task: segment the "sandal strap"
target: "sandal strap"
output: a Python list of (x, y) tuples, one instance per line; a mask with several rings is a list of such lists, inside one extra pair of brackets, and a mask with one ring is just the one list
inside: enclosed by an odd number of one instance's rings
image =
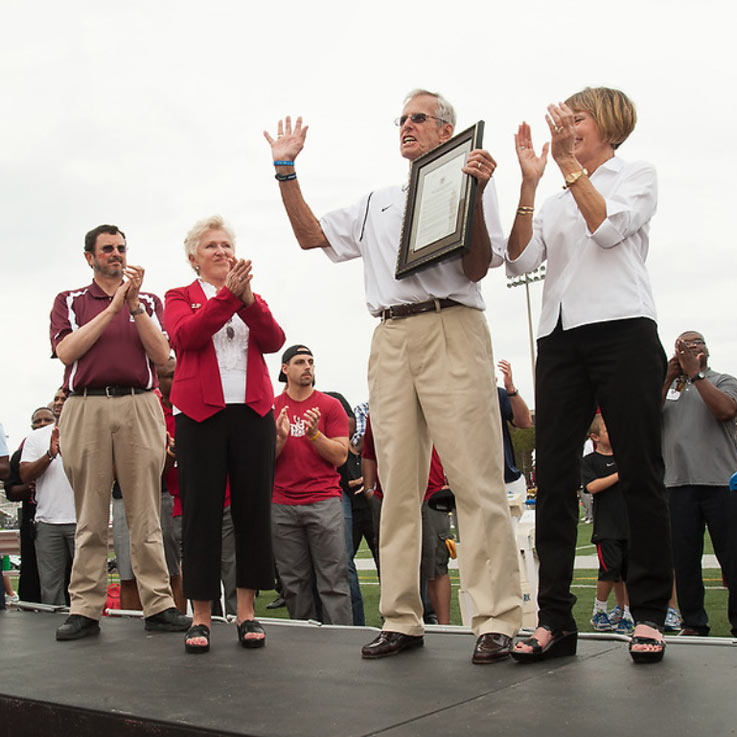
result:
[(240, 636), (243, 636), (247, 633), (253, 633), (257, 634), (264, 633), (265, 635), (265, 630), (259, 621), (255, 619), (250, 620), (244, 620), (238, 624), (238, 631)]
[(206, 625), (202, 624), (198, 624), (190, 627), (187, 631), (185, 637), (185, 641), (201, 637), (210, 638), (210, 628)]
[(658, 646), (664, 648), (666, 643), (662, 640), (644, 636), (632, 636), (630, 640), (631, 644), (644, 645), (649, 645)]

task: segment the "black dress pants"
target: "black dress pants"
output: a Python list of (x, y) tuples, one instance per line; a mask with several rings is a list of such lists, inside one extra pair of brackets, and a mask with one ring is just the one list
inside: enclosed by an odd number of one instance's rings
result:
[(684, 626), (695, 630), (704, 635), (709, 634), (708, 616), (704, 606), (704, 590), (702, 566), (705, 526), (709, 531), (715, 554), (719, 562), (728, 590), (728, 616), (732, 635), (737, 637), (737, 494), (727, 487), (697, 486), (681, 486), (668, 489), (673, 541), (673, 555), (678, 601)]
[(539, 339), (536, 384), (537, 472), (536, 545), (540, 561), (539, 604), (539, 623), (560, 631), (576, 629), (572, 611), (576, 598), (571, 592), (577, 534), (578, 508), (577, 489), (580, 484), (580, 464), (583, 444), (598, 404), (606, 423), (628, 509), (630, 531), (627, 584), (634, 621), (663, 625), (672, 588), (672, 570), (669, 521), (663, 482), (664, 467), (661, 450), (661, 394), (667, 362), (653, 321), (644, 317), (592, 324), (564, 331), (560, 323), (550, 335)]
[(273, 411), (262, 417), (244, 404), (232, 404), (202, 422), (197, 422), (182, 413), (176, 415), (176, 447), (182, 508), (182, 572), (185, 598), (208, 601), (220, 598), (220, 575), (221, 535), (226, 482), (230, 485), (231, 511), (235, 535), (236, 555), (236, 587), (269, 590), (274, 585), (270, 519), (276, 434)]

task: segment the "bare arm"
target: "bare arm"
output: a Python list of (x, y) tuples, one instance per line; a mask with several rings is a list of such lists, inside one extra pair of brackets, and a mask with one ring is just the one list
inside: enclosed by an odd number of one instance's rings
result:
[[(151, 361), (156, 365), (162, 365), (168, 360), (170, 347), (166, 337), (144, 309), (141, 313), (134, 316), (135, 325), (144, 350)], [(126, 267), (125, 273), (128, 278), (129, 289), (126, 294), (126, 303), (130, 312), (134, 312), (140, 308), (139, 291), (143, 281), (144, 268), (136, 266)]]
[(290, 425), (286, 407), (283, 407), (276, 419), (276, 445), (275, 458), (278, 458), (283, 450), (290, 433)]
[(320, 416), (320, 412), (318, 408), (314, 408), (305, 411), (304, 416), (306, 423), (305, 430), (306, 436), (320, 456), (331, 464), (337, 467), (342, 465), (346, 462), (348, 453), (349, 441), (348, 437), (339, 437), (329, 438), (322, 433), (318, 428), (318, 423)]
[(466, 163), (462, 170), (466, 174), (475, 177), (477, 181), (477, 189), (474, 208), (472, 216), (470, 247), (462, 259), (463, 271), (467, 278), (474, 282), (480, 281), (487, 274), (492, 258), (492, 248), (485, 220), (483, 206), (483, 193), (497, 165), (495, 161), (487, 151), (480, 149), (475, 149), (469, 153)]
[(29, 462), (21, 462), (19, 466), (19, 474), (22, 481), (27, 484), (36, 480), (46, 471), (59, 452), (59, 431), (58, 427), (54, 427), (50, 439), (48, 451), (35, 461)]
[(527, 246), (533, 236), (532, 219), (536, 190), (546, 166), (549, 144), (545, 143), (542, 148), (540, 156), (535, 155), (531, 138), (531, 133), (529, 125), (523, 121), (515, 135), (515, 147), (522, 174), (522, 181), (518, 208), (508, 240), (507, 247), (507, 254), (510, 260), (516, 260)]
[(60, 341), (56, 348), (56, 354), (65, 365), (71, 365), (85, 354), (94, 345), (110, 322), (121, 309), (125, 303), (127, 292), (130, 286), (130, 282), (125, 282), (118, 289), (108, 307), (91, 320), (67, 335)]
[[(703, 379), (694, 383), (704, 403), (718, 422), (726, 422), (734, 419), (737, 415), (737, 403), (734, 398), (719, 389), (707, 379)], [(704, 362), (704, 354), (680, 339), (676, 341), (676, 357), (685, 376), (693, 377), (700, 371)]]
[(362, 472), (364, 483), (364, 487), (367, 492), (368, 493), (372, 494), (378, 482), (377, 469), (377, 463), (375, 460), (367, 458), (362, 458)]
[(8, 479), (10, 472), (9, 456), (0, 456), (0, 480)]
[[(294, 179), (279, 182), (280, 191), (285, 209), (296, 238), (301, 248), (306, 250), (321, 247), (325, 247), (329, 244), (318, 220), (303, 198), (298, 180)], [(298, 116), (293, 130), (290, 115), (283, 120), (279, 120), (276, 139), (272, 138), (268, 132), (264, 130), (264, 135), (271, 147), (273, 161), (294, 161), (304, 146), (308, 126), (302, 126), (302, 118)], [(285, 177), (296, 173), (293, 165), (280, 165), (275, 167), (276, 173)]]
[[(546, 120), (551, 132), (551, 154), (558, 165), (564, 178), (581, 171), (583, 167), (573, 154), (573, 147), (576, 134), (574, 112), (562, 102), (560, 106), (552, 105), (548, 106), (548, 114)], [(570, 185), (570, 190), (590, 232), (596, 231), (606, 218), (607, 214), (605, 198), (598, 192), (591, 182), (588, 176), (584, 175), (577, 179), (574, 184)]]
[(532, 427), (532, 420), (530, 411), (526, 403), (519, 393), (514, 384), (511, 365), (508, 361), (502, 360), (497, 364), (503, 375), (504, 386), (511, 404), (513, 415), (512, 422), (516, 428), (525, 429)]
[(589, 493), (594, 494), (598, 493), (607, 489), (618, 483), (619, 479), (618, 473), (616, 471), (614, 474), (596, 479), (587, 484), (585, 488)]

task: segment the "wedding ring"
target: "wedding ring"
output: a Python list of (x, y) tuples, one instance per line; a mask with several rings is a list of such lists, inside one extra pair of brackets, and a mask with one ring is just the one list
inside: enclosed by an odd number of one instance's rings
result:
[(477, 168), (480, 169), (482, 168), (482, 166), (481, 162), (477, 162)]

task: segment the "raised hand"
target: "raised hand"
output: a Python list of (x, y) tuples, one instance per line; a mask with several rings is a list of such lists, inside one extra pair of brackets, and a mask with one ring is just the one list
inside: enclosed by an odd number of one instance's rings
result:
[(514, 392), (515, 390), (512, 373), (512, 368), (510, 363), (505, 360), (500, 360), (497, 365), (503, 376), (503, 381), (506, 392)]
[(281, 160), (294, 161), (303, 148), (308, 130), (308, 126), (303, 126), (301, 116), (297, 117), (294, 128), (292, 128), (291, 116), (286, 116), (285, 120), (279, 120), (277, 127), (277, 137), (273, 139), (267, 131), (263, 132), (266, 139), (271, 146), (272, 156), (274, 161)]
[(319, 431), (318, 425), (321, 414), (319, 408), (316, 407), (306, 410), (304, 414), (305, 426), (305, 433), (311, 440)]
[(254, 297), (251, 289), (252, 271), (252, 265), (251, 261), (231, 259), (231, 268), (226, 277), (225, 285), (235, 296), (239, 298), (248, 306), (253, 303)]
[(289, 436), (291, 431), (287, 408), (283, 407), (276, 419), (276, 429), (277, 437), (282, 440), (286, 440)]
[(143, 281), (144, 273), (144, 268), (137, 266), (126, 266), (124, 269), (124, 276), (127, 278), (129, 287), (126, 294), (126, 301), (130, 309), (137, 309), (139, 306), (139, 291)]
[(50, 455), (55, 457), (59, 454), (60, 450), (59, 433), (59, 429), (57, 425), (52, 431), (50, 438), (49, 451)]
[(574, 158), (573, 149), (575, 138), (575, 124), (573, 111), (563, 102), (558, 105), (551, 104), (547, 107), (548, 112), (545, 118), (551, 133), (551, 153), (554, 160), (559, 163), (564, 160)]
[(533, 146), (530, 127), (525, 121), (519, 127), (517, 132), (514, 137), (515, 141), (515, 147), (522, 173), (523, 179), (531, 182), (537, 185), (545, 170), (549, 148), (549, 144), (547, 142), (543, 145), (540, 156), (536, 156)]
[(108, 309), (112, 310), (113, 314), (117, 314), (119, 312), (127, 298), (127, 294), (131, 286), (131, 281), (124, 281), (117, 289), (109, 305)]
[(704, 353), (702, 349), (698, 349), (679, 338), (676, 342), (676, 357), (680, 365), (683, 374), (688, 377), (692, 377), (701, 370), (701, 363)]

